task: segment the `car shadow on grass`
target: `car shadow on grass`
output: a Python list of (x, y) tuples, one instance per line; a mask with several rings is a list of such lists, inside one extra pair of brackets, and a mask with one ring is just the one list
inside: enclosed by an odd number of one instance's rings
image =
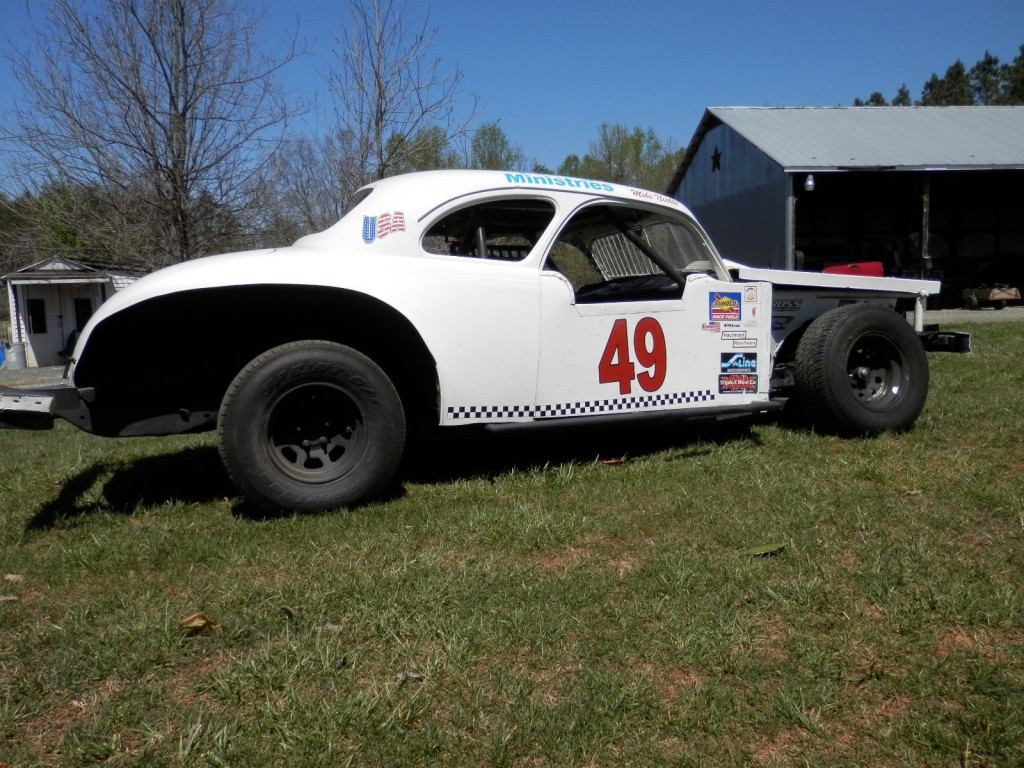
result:
[[(403, 498), (405, 483), (436, 484), (469, 479), (495, 479), (513, 472), (536, 470), (573, 463), (617, 462), (674, 450), (669, 460), (688, 460), (708, 453), (714, 445), (759, 439), (751, 429), (752, 422), (747, 420), (710, 425), (675, 424), (656, 426), (592, 429), (579, 428), (496, 434), (474, 433), (411, 443), (394, 482), (380, 495), (365, 502), (371, 504)], [(58, 495), (40, 506), (26, 525), (27, 532), (70, 526), (94, 513), (131, 514), (140, 509), (172, 503), (193, 504), (224, 503), (235, 517), (253, 521), (269, 520), (293, 514), (265, 511), (239, 497), (224, 471), (216, 447), (204, 446), (123, 462), (97, 462), (62, 482)]]
[[(158, 506), (168, 503), (202, 504), (233, 498), (235, 492), (223, 470), (215, 447), (195, 447), (172, 453), (146, 457), (127, 462), (100, 462), (90, 466), (63, 482), (58, 495), (38, 508), (26, 525), (28, 531), (38, 531), (71, 524), (82, 517), (101, 512), (130, 515), (141, 507)], [(98, 493), (93, 490), (98, 483), (103, 483)]]
[(676, 460), (695, 458), (707, 454), (713, 446), (740, 441), (759, 441), (750, 420), (736, 420), (722, 423), (672, 423), (656, 425), (590, 428), (570, 428), (473, 435), (457, 439), (441, 438), (419, 442), (410, 446), (399, 473), (400, 481), (429, 484), (477, 478), (493, 480), (512, 472), (529, 471), (573, 463), (617, 463), (666, 451), (675, 452), (670, 458)]

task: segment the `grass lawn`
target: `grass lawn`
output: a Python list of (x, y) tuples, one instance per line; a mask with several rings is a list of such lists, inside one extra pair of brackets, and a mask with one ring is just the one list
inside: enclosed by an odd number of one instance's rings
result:
[[(335, 514), (263, 519), (232, 500), (210, 436), (116, 441), (91, 437), (64, 425), (49, 433), (0, 432), (0, 762), (15, 765), (265, 765), (1010, 766), (1024, 763), (1024, 324), (975, 325), (975, 355), (931, 355), (932, 385), (928, 407), (912, 433), (869, 440), (842, 440), (775, 422), (563, 438), (495, 439), (435, 446), (406, 462), (401, 493), (386, 501)], [(196, 611), (208, 618), (207, 631), (185, 632), (179, 622)]]

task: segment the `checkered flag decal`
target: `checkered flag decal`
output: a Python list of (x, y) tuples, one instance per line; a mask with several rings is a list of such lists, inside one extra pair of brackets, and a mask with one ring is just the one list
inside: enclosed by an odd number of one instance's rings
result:
[(526, 405), (462, 406), (452, 406), (447, 409), (448, 417), (453, 420), (496, 420), (530, 418), (541, 419), (618, 413), (638, 410), (646, 408), (658, 408), (697, 402), (712, 401), (716, 398), (711, 390), (700, 390), (692, 392), (650, 395), (569, 403), (560, 403), (530, 406)]

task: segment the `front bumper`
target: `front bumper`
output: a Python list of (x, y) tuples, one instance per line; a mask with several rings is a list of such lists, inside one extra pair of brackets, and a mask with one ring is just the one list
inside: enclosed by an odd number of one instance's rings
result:
[(83, 393), (71, 384), (58, 386), (27, 389), (0, 387), (0, 428), (43, 430), (53, 428), (54, 418), (62, 418), (87, 431), (91, 431), (91, 421), (88, 408), (83, 399)]

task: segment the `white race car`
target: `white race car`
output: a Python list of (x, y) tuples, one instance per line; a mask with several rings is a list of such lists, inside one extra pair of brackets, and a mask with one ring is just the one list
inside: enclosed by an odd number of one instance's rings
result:
[[(667, 196), (615, 184), (551, 175), (481, 171), (438, 171), (388, 178), (361, 189), (338, 224), (284, 248), (208, 257), (161, 270), (120, 291), (98, 309), (78, 341), (63, 387), (53, 389), (0, 391), (0, 425), (48, 428), (58, 416), (89, 432), (110, 436), (158, 435), (217, 429), (223, 463), (236, 486), (252, 501), (265, 507), (316, 511), (352, 504), (379, 493), (395, 473), (409, 434), (480, 424), (488, 428), (671, 415), (709, 418), (770, 411), (795, 398), (820, 428), (860, 434), (910, 428), (924, 405), (929, 384), (925, 348), (966, 350), (969, 338), (922, 328), (923, 302), (941, 286), (933, 281), (753, 269), (723, 260), (687, 208)], [(914, 313), (914, 327), (894, 309)]]

